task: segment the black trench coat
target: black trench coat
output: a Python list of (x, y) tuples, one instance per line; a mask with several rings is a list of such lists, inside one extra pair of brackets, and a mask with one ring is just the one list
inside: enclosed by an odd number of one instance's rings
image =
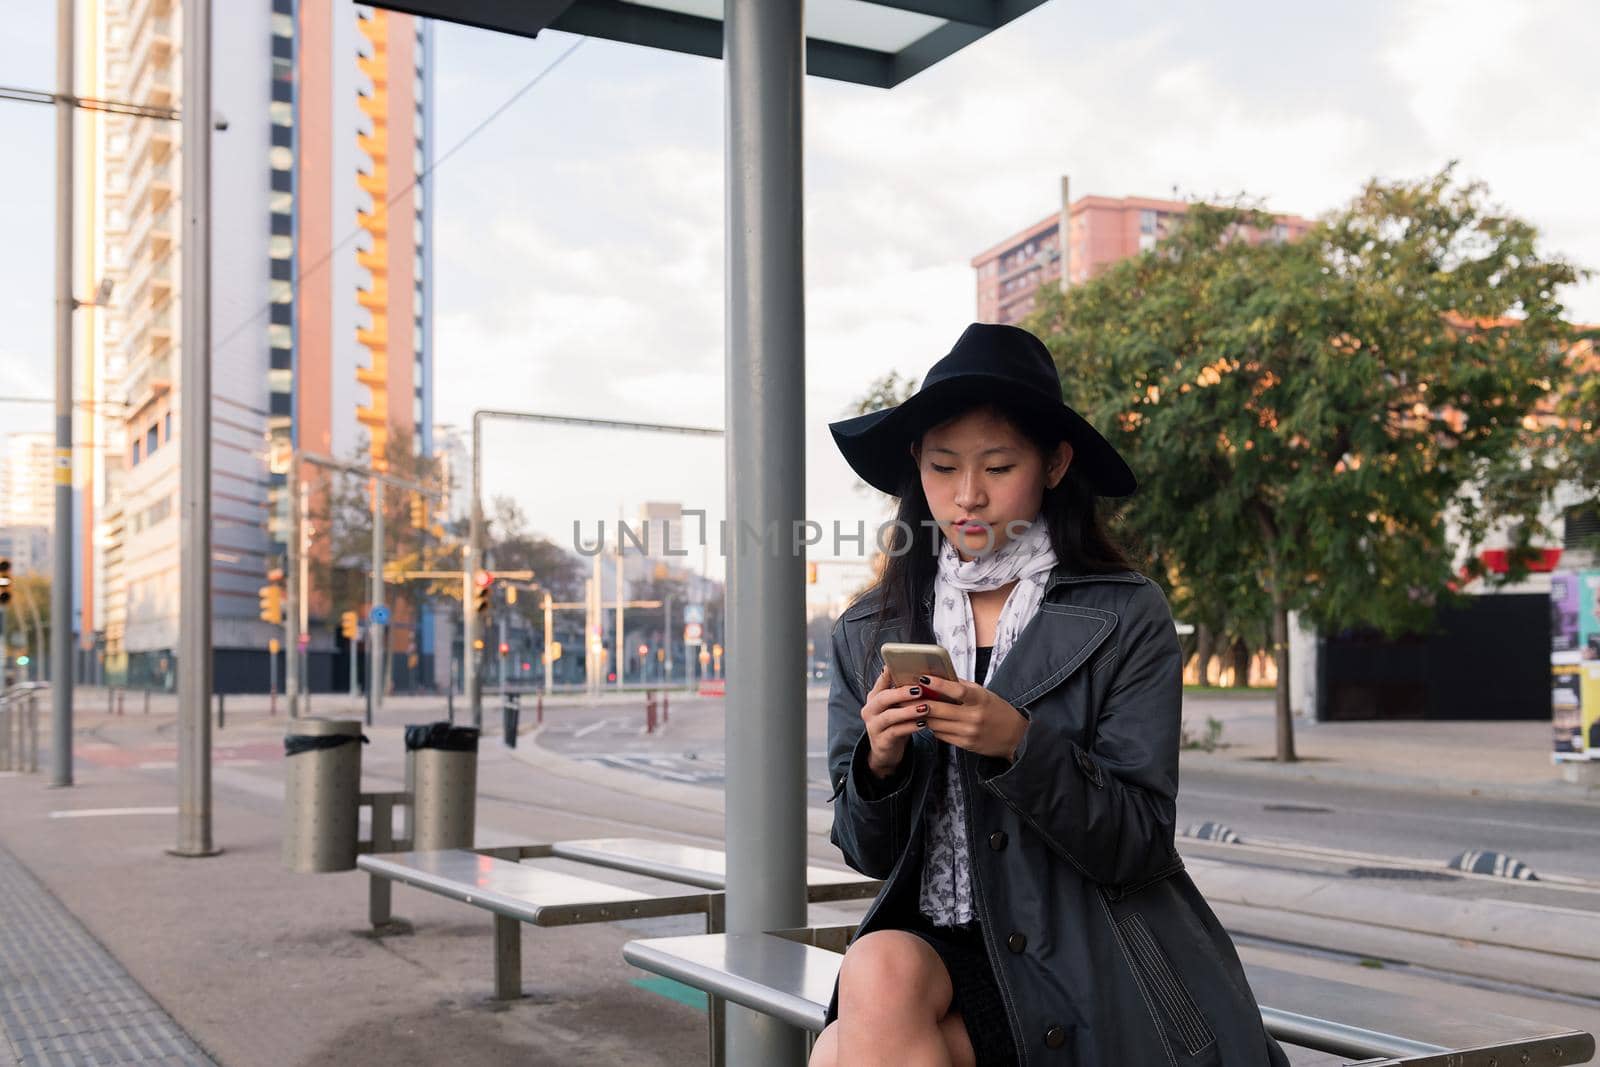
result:
[[(988, 687), (1031, 720), (1015, 762), (960, 752), (976, 906), (1022, 1064), (1082, 1067), (1287, 1066), (1287, 1057), (1267, 1033), (1232, 942), (1186, 873), (1174, 844), (1181, 705), (1181, 655), (1170, 610), (1160, 588), (1136, 572), (1075, 576), (1056, 566), (1038, 611), (994, 673)], [(917, 905), (924, 797), (944, 746), (924, 730), (913, 736), (897, 774), (879, 783), (867, 768), (868, 743), (859, 710), (883, 666), (876, 646), (867, 648), (879, 596), (873, 592), (844, 613), (832, 630), (833, 678), (829, 701), (829, 764), (835, 804), (832, 838), (852, 868), (887, 882), (863, 919), (857, 937), (888, 926), (888, 915)], [(909, 628), (895, 619), (878, 641), (908, 640)], [(837, 1017), (837, 984), (827, 1018)]]

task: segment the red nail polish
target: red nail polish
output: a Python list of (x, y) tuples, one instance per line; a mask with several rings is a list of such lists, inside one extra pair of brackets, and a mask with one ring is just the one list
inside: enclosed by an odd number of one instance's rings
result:
[(926, 703), (917, 705), (916, 712), (924, 714), (928, 712), (928, 706)]

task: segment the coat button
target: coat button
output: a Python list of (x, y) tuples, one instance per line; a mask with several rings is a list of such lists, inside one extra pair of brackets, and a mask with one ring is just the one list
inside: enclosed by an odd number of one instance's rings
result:
[(1007, 938), (1007, 947), (1014, 953), (1020, 953), (1024, 951), (1027, 944), (1027, 940), (1025, 935), (1019, 932), (1014, 932)]
[(988, 839), (990, 848), (995, 851), (999, 851), (1004, 849), (1008, 842), (1008, 835), (1003, 831), (997, 831), (990, 834)]
[(1057, 1049), (1062, 1047), (1066, 1041), (1066, 1032), (1061, 1026), (1052, 1026), (1046, 1032), (1044, 1036), (1045, 1045), (1051, 1049)]

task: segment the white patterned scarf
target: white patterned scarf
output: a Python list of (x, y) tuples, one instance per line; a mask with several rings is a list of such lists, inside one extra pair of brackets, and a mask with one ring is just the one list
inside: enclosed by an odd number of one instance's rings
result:
[[(1036, 616), (1049, 576), (1057, 561), (1047, 523), (1040, 512), (1022, 535), (969, 561), (963, 561), (949, 540), (941, 534), (932, 623), (936, 641), (948, 651), (960, 679), (986, 684), (1025, 626)], [(965, 846), (967, 814), (959, 774), (959, 749), (947, 744), (944, 768), (929, 789), (925, 828), (925, 849), (919, 900), (919, 910), (937, 926), (955, 926), (974, 919), (970, 858)], [(968, 593), (995, 589), (1015, 581), (999, 616), (985, 679), (975, 679), (976, 631)]]

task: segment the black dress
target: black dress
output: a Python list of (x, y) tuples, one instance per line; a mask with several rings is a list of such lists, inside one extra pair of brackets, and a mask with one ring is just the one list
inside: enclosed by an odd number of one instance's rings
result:
[[(950, 975), (953, 991), (951, 1010), (960, 1012), (973, 1046), (978, 1067), (1013, 1067), (1018, 1061), (1007, 1010), (992, 967), (978, 919), (953, 927), (934, 926), (913, 900), (902, 906), (893, 924), (924, 939), (939, 955)], [(993, 646), (977, 648), (974, 678), (985, 678)]]

